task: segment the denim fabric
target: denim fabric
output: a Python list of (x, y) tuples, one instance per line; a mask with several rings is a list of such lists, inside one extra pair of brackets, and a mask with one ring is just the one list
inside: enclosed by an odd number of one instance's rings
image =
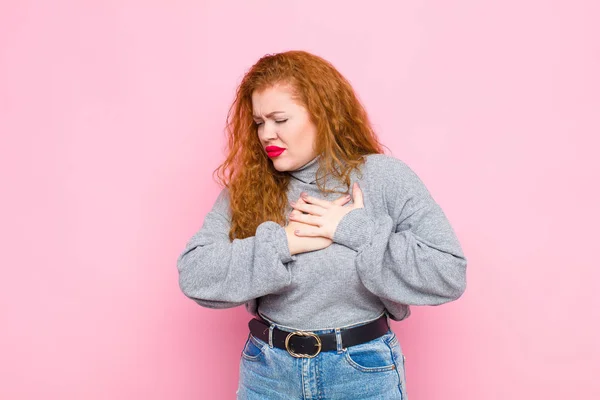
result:
[[(398, 399), (407, 400), (404, 358), (400, 345), (393, 331), (389, 330), (385, 335), (366, 343), (345, 348), (338, 341), (338, 351), (322, 352), (314, 358), (294, 358), (285, 350), (274, 347), (250, 334), (243, 349), (240, 364), (240, 375), (237, 399), (241, 400), (328, 399), (371, 399), (384, 400)], [(314, 333), (334, 332), (334, 330), (325, 330)]]

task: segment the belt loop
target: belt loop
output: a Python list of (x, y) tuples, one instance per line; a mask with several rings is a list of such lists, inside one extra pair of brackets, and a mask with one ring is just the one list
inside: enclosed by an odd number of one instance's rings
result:
[(337, 345), (337, 350), (338, 354), (342, 352), (343, 350), (343, 345), (342, 340), (341, 333), (339, 328), (335, 328), (336, 341)]
[(274, 324), (270, 324), (269, 331), (269, 346), (272, 350), (273, 346), (273, 331), (275, 327), (275, 325)]

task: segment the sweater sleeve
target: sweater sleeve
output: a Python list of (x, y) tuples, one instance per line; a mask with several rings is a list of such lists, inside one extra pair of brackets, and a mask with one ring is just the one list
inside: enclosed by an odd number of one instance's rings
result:
[(177, 261), (180, 287), (184, 294), (202, 306), (213, 308), (227, 308), (237, 306), (264, 295), (277, 292), (291, 283), (291, 274), (286, 264), (295, 259), (290, 253), (284, 228), (272, 221), (266, 221), (259, 225), (254, 236), (242, 239), (229, 240), (230, 219), (228, 193), (224, 188), (210, 212), (206, 215), (202, 227), (189, 241)]
[(458, 240), (449, 222), (441, 208), (434, 200), (419, 178), (404, 164), (400, 163), (390, 170), (395, 176), (388, 176), (386, 180), (388, 189), (383, 189), (392, 210), (399, 216), (394, 220), (388, 213), (372, 216), (363, 208), (353, 210), (344, 216), (338, 225), (333, 240), (356, 251), (356, 267), (361, 280), (367, 289), (383, 300), (408, 305), (438, 305), (457, 299), (466, 289), (466, 260)]

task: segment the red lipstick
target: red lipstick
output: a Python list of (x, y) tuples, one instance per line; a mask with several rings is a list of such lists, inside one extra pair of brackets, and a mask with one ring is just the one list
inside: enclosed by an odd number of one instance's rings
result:
[(267, 146), (265, 149), (267, 153), (267, 155), (271, 158), (277, 157), (283, 153), (286, 149), (275, 146)]

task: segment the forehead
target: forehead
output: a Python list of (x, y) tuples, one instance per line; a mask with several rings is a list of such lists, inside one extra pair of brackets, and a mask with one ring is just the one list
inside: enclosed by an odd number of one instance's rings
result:
[(288, 85), (276, 85), (260, 90), (254, 91), (252, 94), (252, 107), (255, 112), (268, 113), (276, 109), (285, 108), (293, 108), (298, 106), (298, 103), (295, 99), (293, 89)]

